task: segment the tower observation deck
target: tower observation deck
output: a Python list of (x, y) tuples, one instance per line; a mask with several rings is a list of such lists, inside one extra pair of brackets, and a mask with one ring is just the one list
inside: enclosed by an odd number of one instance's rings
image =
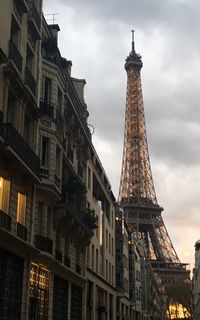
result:
[[(149, 156), (146, 131), (141, 79), (141, 70), (143, 66), (141, 56), (135, 52), (134, 33), (132, 30), (132, 48), (130, 53), (125, 62), (125, 69), (127, 73), (127, 84), (126, 105), (125, 118), (124, 141), (122, 165), (119, 193), (119, 204), (123, 207), (128, 225), (135, 238), (143, 241), (146, 251), (146, 255), (150, 262), (154, 271), (158, 273), (166, 287), (169, 294), (168, 301), (176, 300), (179, 303), (186, 305), (185, 296), (189, 291), (189, 272), (186, 268), (187, 264), (181, 263), (175, 250), (166, 228), (161, 213), (164, 209), (158, 205), (152, 175)], [(188, 283), (184, 296), (173, 297), (173, 288), (179, 284)]]

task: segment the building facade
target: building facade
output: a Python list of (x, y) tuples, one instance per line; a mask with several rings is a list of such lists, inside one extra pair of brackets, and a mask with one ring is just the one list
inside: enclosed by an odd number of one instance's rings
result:
[(192, 289), (192, 302), (193, 320), (196, 320), (200, 318), (200, 240), (198, 240), (195, 244), (195, 265), (193, 270)]
[(2, 319), (23, 319), (28, 312), (29, 281), (31, 256), (37, 251), (32, 245), (34, 223), (33, 218), (35, 196), (35, 185), (40, 182), (40, 162), (37, 152), (39, 110), (38, 108), (39, 82), (40, 49), (41, 27), (41, 1), (1, 1), (0, 8), (0, 27), (1, 31), (0, 40), (0, 275), (0, 285), (1, 289), (0, 298), (0, 313)]
[(42, 1), (15, 0), (0, 4), (0, 27), (3, 31), (0, 37), (0, 183), (0, 283), (1, 290), (0, 299), (0, 310), (2, 319), (115, 319), (115, 200), (105, 173), (91, 140), (91, 134), (87, 124), (88, 111), (84, 99), (84, 89), (85, 81), (71, 77), (71, 61), (62, 58), (57, 43), (58, 25), (48, 25), (42, 15)]

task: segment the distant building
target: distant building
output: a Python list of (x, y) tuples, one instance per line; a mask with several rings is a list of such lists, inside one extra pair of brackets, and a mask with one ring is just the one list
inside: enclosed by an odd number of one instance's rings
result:
[(116, 288), (117, 292), (116, 309), (116, 320), (129, 319), (166, 319), (166, 295), (165, 290), (160, 278), (154, 273), (148, 259), (146, 259), (145, 248), (144, 244), (142, 240), (132, 238), (133, 236), (126, 222), (123, 209), (118, 206), (116, 213)]
[(192, 303), (193, 309), (193, 320), (197, 320), (200, 319), (200, 240), (198, 240), (195, 244), (195, 265), (193, 271), (193, 278), (192, 283), (193, 281), (193, 290), (192, 295), (193, 299)]

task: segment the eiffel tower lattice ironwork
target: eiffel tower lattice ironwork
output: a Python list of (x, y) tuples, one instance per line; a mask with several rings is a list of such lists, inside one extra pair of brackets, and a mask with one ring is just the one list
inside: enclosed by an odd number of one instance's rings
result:
[(163, 281), (169, 285), (177, 280), (184, 281), (189, 278), (189, 271), (186, 270), (186, 264), (181, 263), (175, 250), (164, 223), (161, 213), (164, 210), (158, 204), (154, 187), (150, 164), (147, 140), (142, 92), (141, 79), (140, 72), (143, 65), (140, 55), (135, 52), (134, 39), (134, 33), (132, 30), (132, 49), (126, 60), (125, 67), (127, 74), (127, 86), (126, 107), (125, 120), (124, 141), (122, 167), (119, 194), (119, 202), (124, 210), (128, 226), (135, 237), (143, 240), (146, 250), (146, 254), (154, 270), (158, 272)]

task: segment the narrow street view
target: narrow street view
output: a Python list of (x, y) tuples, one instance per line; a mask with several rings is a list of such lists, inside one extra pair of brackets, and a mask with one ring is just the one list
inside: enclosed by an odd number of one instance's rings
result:
[[(199, 195), (200, 153), (195, 151), (199, 149), (200, 127), (198, 113), (199, 89), (195, 86), (198, 82), (200, 49), (193, 40), (200, 4), (195, 7), (194, 1), (166, 0), (165, 4), (157, 2), (149, 6), (148, 0), (122, 3), (112, 0), (103, 1), (25, 0), (0, 0), (0, 320), (200, 320), (200, 240)], [(181, 25), (186, 29), (186, 16), (188, 20), (188, 32), (182, 37)], [(193, 60), (190, 65), (185, 60), (190, 54), (193, 49)], [(185, 47), (190, 36), (190, 49)], [(178, 49), (181, 59), (175, 56)]]

